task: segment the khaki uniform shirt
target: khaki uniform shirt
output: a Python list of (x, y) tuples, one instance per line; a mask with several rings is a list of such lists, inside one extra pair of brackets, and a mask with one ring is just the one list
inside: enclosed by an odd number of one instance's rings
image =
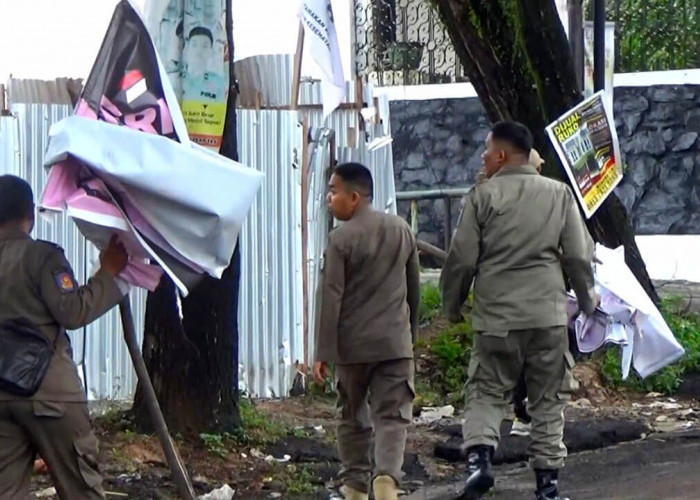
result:
[(420, 299), (420, 282), (418, 257), (415, 239), (410, 228), (401, 218), (373, 211), (368, 207), (331, 232), (324, 260), (324, 267), (320, 291), (321, 301), (319, 313), (316, 360), (341, 364), (371, 363), (413, 357), (413, 342), (418, 326), (418, 306)]
[(38, 391), (30, 398), (23, 398), (0, 391), (0, 401), (23, 399), (63, 402), (84, 402), (85, 396), (73, 358), (69, 337), (63, 333), (63, 329), (76, 329), (89, 324), (117, 304), (123, 297), (113, 277), (104, 271), (98, 271), (88, 284), (80, 287), (76, 284), (72, 270), (61, 249), (54, 244), (34, 240), (17, 229), (2, 229), (0, 233), (0, 321), (23, 318), (40, 328), (50, 341), (56, 340), (56, 350), (51, 359), (47, 373)]
[(450, 321), (461, 321), (460, 310), (474, 281), (474, 306), (472, 314), (472, 325), (476, 331), (504, 331), (567, 325), (565, 286), (562, 269), (567, 273), (582, 310), (590, 314), (595, 308), (594, 278), (592, 268), (593, 244), (579, 212), (572, 192), (566, 184), (539, 175), (531, 164), (518, 167), (504, 169), (474, 188), (468, 195), (441, 277), (444, 312)]

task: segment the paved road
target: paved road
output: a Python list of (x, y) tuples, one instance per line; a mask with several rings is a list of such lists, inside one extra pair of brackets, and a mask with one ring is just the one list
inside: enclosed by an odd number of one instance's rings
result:
[[(571, 456), (560, 477), (561, 491), (574, 500), (700, 500), (700, 430), (682, 433), (651, 436), (644, 440), (620, 445), (593, 452), (586, 452)], [(533, 473), (522, 465), (497, 467), (498, 478), (494, 494), (486, 497), (487, 500), (506, 500), (533, 499)], [(446, 500), (457, 494), (460, 484), (445, 484), (428, 487), (403, 499), (408, 500)]]

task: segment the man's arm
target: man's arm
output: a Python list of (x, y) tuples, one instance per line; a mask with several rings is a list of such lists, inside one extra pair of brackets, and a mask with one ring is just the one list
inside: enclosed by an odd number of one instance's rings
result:
[(471, 191), (465, 201), (465, 205), (461, 214), (459, 224), (453, 238), (449, 252), (440, 277), (440, 286), (442, 294), (443, 311), (448, 320), (455, 323), (462, 321), (461, 308), (467, 298), (476, 272), (476, 268), (479, 256), (480, 236), (480, 231), (476, 215), (476, 210), (474, 196), (475, 191)]
[(579, 309), (588, 314), (592, 314), (596, 306), (597, 299), (594, 287), (595, 281), (592, 266), (593, 253), (594, 245), (580, 214), (573, 196), (567, 187), (568, 198), (564, 225), (560, 239), (560, 246), (562, 250), (561, 262), (563, 268), (569, 279), (578, 300)]
[(418, 253), (415, 239), (411, 233), (410, 237), (412, 246), (412, 250), (406, 265), (407, 295), (407, 300), (410, 312), (410, 320), (412, 339), (414, 343), (417, 339), (419, 324), (420, 287), (420, 270)]
[(73, 270), (60, 249), (56, 248), (47, 257), (41, 269), (39, 284), (40, 293), (43, 300), (56, 322), (66, 329), (77, 329), (92, 322), (112, 308), (122, 299), (123, 295), (113, 277), (106, 269), (102, 268), (90, 279), (86, 285), (78, 286), (75, 280)]
[(344, 255), (335, 235), (331, 233), (325, 254), (321, 290), (321, 299), (319, 321), (317, 332), (317, 340), (316, 361), (334, 361), (337, 357), (337, 340), (339, 319), (345, 283), (345, 268)]

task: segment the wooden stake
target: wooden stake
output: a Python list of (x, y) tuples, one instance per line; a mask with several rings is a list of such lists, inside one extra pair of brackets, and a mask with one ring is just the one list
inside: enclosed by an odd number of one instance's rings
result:
[(294, 110), (298, 108), (302, 61), (303, 57), (304, 35), (304, 28), (302, 23), (300, 20), (299, 25), (297, 45), (294, 62), (294, 69), (292, 86), (291, 107)]
[(132, 359), (139, 383), (140, 382), (154, 428), (163, 450), (174, 481), (177, 487), (180, 498), (184, 500), (195, 500), (195, 493), (185, 467), (170, 435), (163, 415), (161, 410), (138, 343), (128, 294), (122, 301), (119, 306), (125, 341)]

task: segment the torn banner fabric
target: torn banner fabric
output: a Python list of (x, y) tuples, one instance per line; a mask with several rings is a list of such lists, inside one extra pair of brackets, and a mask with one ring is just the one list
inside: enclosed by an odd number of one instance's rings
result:
[(52, 126), (45, 162), (50, 171), (40, 205), (44, 209), (67, 212), (76, 222), (83, 235), (100, 249), (105, 247), (112, 233), (118, 233), (130, 253), (130, 261), (120, 277), (127, 283), (154, 290), (164, 270), (185, 295), (205, 273), (218, 278), (229, 264), (242, 223), (261, 183), (262, 174), (191, 143), (173, 90), (141, 18), (128, 0), (122, 0), (117, 6), (94, 65), (76, 107), (75, 115)]
[[(582, 314), (572, 319), (579, 350), (586, 353), (596, 350), (608, 342), (619, 345), (622, 350), (622, 376), (625, 380), (633, 367), (640, 377), (645, 378), (681, 358), (685, 352), (674, 336), (661, 314), (634, 276), (624, 261), (624, 247), (619, 247), (613, 251), (598, 244), (595, 256), (602, 262), (596, 266), (596, 287), (601, 299), (600, 307), (590, 316)], [(570, 303), (575, 304), (575, 298), (569, 297)], [(575, 310), (575, 305), (568, 310)]]
[[(180, 288), (188, 288), (186, 280), (177, 275), (177, 262), (197, 274), (204, 272), (219, 278), (229, 263), (241, 226), (260, 186), (262, 174), (201, 148), (180, 144), (158, 135), (147, 134), (95, 120), (75, 116), (65, 119), (52, 127), (45, 161), (49, 165), (60, 164), (51, 171), (52, 189), (45, 192), (43, 206), (56, 209), (62, 202), (72, 209), (72, 216), (81, 218), (74, 205), (74, 196), (59, 188), (55, 178), (61, 175), (69, 179), (59, 185), (75, 183), (85, 192), (80, 182), (80, 175), (93, 175), (109, 188), (105, 194), (118, 198), (118, 206), (124, 219), (119, 224), (135, 231), (133, 237), (172, 276)], [(105, 206), (98, 217), (94, 211), (89, 222), (109, 224), (108, 216), (118, 219), (116, 206), (109, 215)], [(77, 198), (82, 199), (91, 194), (90, 190)]]

